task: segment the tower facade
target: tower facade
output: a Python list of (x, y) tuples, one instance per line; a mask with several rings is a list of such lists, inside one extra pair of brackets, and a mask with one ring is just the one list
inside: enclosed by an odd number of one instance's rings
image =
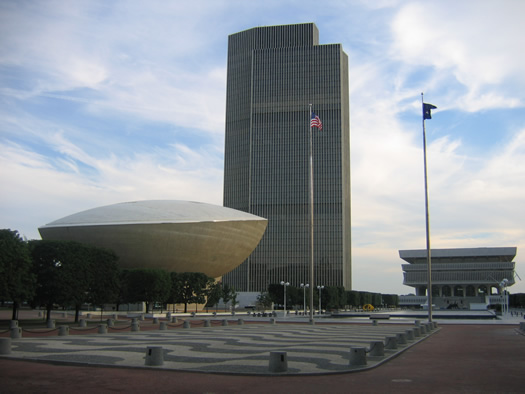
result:
[(322, 122), (323, 130), (313, 129), (314, 207), (314, 285), (351, 287), (350, 133), (349, 120), (348, 59), (340, 44), (319, 45), (319, 32), (314, 23), (253, 28), (229, 36), (227, 83), (224, 184), (224, 206), (248, 212), (268, 219), (268, 227), (259, 245), (245, 262), (223, 277), (223, 281), (239, 291), (266, 292), (268, 284), (286, 281), (295, 286), (309, 282), (310, 243), (309, 230), (309, 133), (310, 122), (309, 103)]

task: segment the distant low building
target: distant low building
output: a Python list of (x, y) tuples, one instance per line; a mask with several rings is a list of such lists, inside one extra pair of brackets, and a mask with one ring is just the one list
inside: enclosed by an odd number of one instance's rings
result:
[[(431, 249), (432, 287), (432, 302), (435, 308), (462, 309), (477, 309), (481, 303), (485, 305), (500, 303), (504, 288), (514, 285), (515, 269), (515, 258), (517, 251), (517, 247), (486, 247), (480, 248)], [(403, 284), (415, 288), (415, 296), (402, 296), (399, 304), (410, 305), (423, 305), (426, 301), (428, 278), (426, 249), (418, 250), (399, 250), (400, 259), (404, 260), (409, 264), (402, 264), (404, 279)]]

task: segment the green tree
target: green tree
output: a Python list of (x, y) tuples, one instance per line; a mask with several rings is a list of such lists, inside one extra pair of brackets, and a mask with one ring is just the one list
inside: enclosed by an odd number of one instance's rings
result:
[(257, 297), (257, 309), (263, 310), (270, 309), (273, 303), (268, 293), (269, 292), (261, 292)]
[(382, 294), (383, 302), (386, 306), (392, 306), (397, 307), (399, 304), (399, 296), (396, 294)]
[(8, 229), (2, 229), (0, 232), (0, 300), (8, 300), (13, 302), (12, 319), (17, 321), (18, 315), (18, 309), (22, 302), (30, 300), (33, 297), (36, 283), (35, 276), (32, 272), (32, 261), (27, 244), (20, 236), (17, 231), (13, 231)]
[(223, 295), (222, 283), (220, 282), (216, 282), (213, 278), (212, 280), (208, 287), (206, 308), (217, 306), (219, 302)]
[(234, 311), (236, 307), (237, 303), (238, 292), (234, 289), (236, 288), (231, 287), (230, 290), (230, 297), (232, 309), (232, 311)]
[(269, 283), (267, 292), (270, 299), (275, 305), (282, 305), (284, 300), (284, 286), (279, 284), (270, 284)]
[(358, 307), (360, 304), (361, 306), (360, 292), (351, 290), (346, 292), (347, 304), (352, 306), (354, 307)]
[(115, 301), (116, 305), (116, 309), (118, 312), (121, 304), (128, 304), (128, 312), (129, 310), (129, 303), (133, 302), (130, 299), (132, 298), (129, 292), (128, 278), (130, 270), (123, 269), (125, 270), (119, 270), (118, 278), (117, 282), (116, 297)]
[(372, 304), (373, 300), (372, 298), (372, 294), (368, 292), (361, 291), (360, 294), (361, 306), (369, 304)]
[(303, 303), (303, 290), (300, 288), (293, 286), (289, 285), (291, 286), (287, 286), (287, 308), (289, 304), (290, 307), (296, 307), (296, 308), (300, 306), (300, 309), (302, 309)]
[[(296, 305), (303, 305), (303, 296), (302, 289), (289, 285), (286, 288), (286, 299), (287, 309)], [(284, 285), (278, 284), (268, 284), (268, 294), (272, 302), (277, 305), (284, 305)]]
[(37, 283), (35, 294), (33, 301), (33, 305), (44, 306), (46, 309), (46, 319), (50, 321), (51, 315), (51, 310), (55, 304), (63, 304), (65, 299), (66, 288), (72, 285), (65, 283), (67, 275), (64, 275), (63, 268), (66, 263), (67, 257), (67, 248), (65, 242), (44, 240), (40, 241), (35, 240), (29, 242), (29, 247), (33, 262), (33, 271), (36, 276)]
[(371, 304), (375, 307), (380, 307), (382, 304), (382, 295), (379, 293), (372, 293), (372, 300)]
[(184, 304), (184, 311), (186, 314), (188, 304), (194, 303), (197, 304), (206, 302), (206, 297), (208, 290), (208, 285), (212, 283), (213, 279), (206, 276), (205, 274), (196, 272), (188, 272), (184, 273), (171, 273), (172, 292), (170, 298), (171, 302)]
[[(118, 303), (120, 288), (120, 270), (118, 264), (118, 256), (112, 251), (96, 248), (91, 248), (89, 256), (90, 260), (91, 280), (88, 293), (88, 302), (100, 307), (102, 312), (105, 303)], [(78, 312), (75, 316), (75, 321), (78, 321)]]
[(170, 274), (163, 270), (157, 269), (135, 269), (129, 271), (127, 283), (129, 296), (128, 298), (130, 302), (144, 302), (146, 305), (146, 313), (149, 313), (151, 307), (157, 302), (165, 303), (169, 299), (172, 282), (171, 284)]
[(106, 303), (115, 301), (116, 296), (118, 272), (117, 257), (113, 252), (71, 241), (31, 241), (29, 245), (33, 262), (33, 269), (37, 278), (37, 287), (34, 302), (38, 305), (45, 305), (48, 319), (50, 318), (50, 311), (55, 303), (66, 307), (73, 306), (75, 310), (75, 321), (78, 321), (81, 306), (85, 303), (93, 303), (100, 306)]
[(227, 284), (223, 284), (222, 297), (224, 304), (226, 305), (232, 300), (233, 288), (232, 288)]
[(347, 298), (346, 293), (343, 287), (330, 286), (326, 286), (322, 293), (322, 303), (324, 308), (329, 309), (336, 309), (344, 307), (346, 304), (346, 300)]

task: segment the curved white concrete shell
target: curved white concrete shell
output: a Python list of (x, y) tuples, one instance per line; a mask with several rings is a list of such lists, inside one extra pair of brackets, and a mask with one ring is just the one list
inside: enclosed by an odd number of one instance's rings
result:
[(267, 226), (267, 219), (233, 209), (197, 202), (165, 200), (151, 201), (128, 202), (100, 207), (77, 213), (52, 222), (39, 228), (42, 239), (51, 240), (71, 240), (113, 250), (119, 257), (119, 262), (122, 268), (157, 268), (177, 272), (202, 272), (211, 277), (219, 277), (230, 271), (242, 263), (258, 244)]

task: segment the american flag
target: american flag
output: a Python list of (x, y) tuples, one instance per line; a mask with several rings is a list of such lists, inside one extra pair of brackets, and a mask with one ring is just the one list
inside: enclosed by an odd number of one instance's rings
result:
[(312, 112), (311, 123), (310, 127), (317, 127), (320, 131), (323, 128), (322, 123), (319, 117), (319, 116)]

